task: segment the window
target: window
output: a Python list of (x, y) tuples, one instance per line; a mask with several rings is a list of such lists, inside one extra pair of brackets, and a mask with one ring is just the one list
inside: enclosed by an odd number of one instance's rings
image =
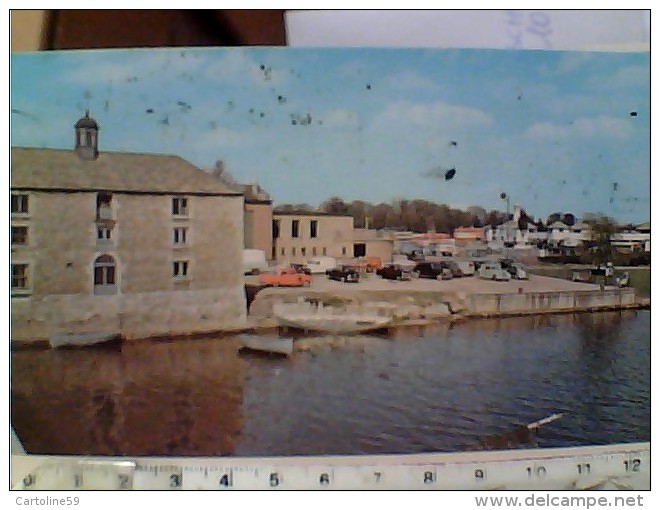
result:
[(342, 247), (342, 255), (346, 255), (347, 251), (346, 247)]
[(275, 239), (279, 238), (280, 230), (280, 220), (273, 220), (272, 223), (272, 235), (273, 239)]
[(325, 256), (327, 255), (327, 249), (328, 248), (324, 247), (322, 249), (322, 255)]
[(110, 240), (111, 238), (111, 228), (110, 228), (106, 226), (98, 226), (97, 229), (97, 239), (100, 240)]
[(301, 249), (301, 256), (306, 256), (306, 249), (307, 248), (303, 247)]
[(28, 194), (11, 194), (11, 213), (19, 213), (23, 214), (28, 213)]
[(310, 225), (310, 238), (316, 238), (318, 233), (318, 220), (311, 220)]
[(296, 256), (296, 248), (294, 247), (292, 247), (291, 252), (292, 256)]
[(11, 264), (12, 276), (12, 280), (11, 285), (12, 289), (28, 289), (28, 264)]
[(173, 243), (177, 245), (186, 244), (187, 242), (187, 228), (183, 227), (177, 227), (173, 229)]
[(112, 206), (111, 208), (112, 194), (104, 192), (97, 193), (97, 210), (96, 208), (97, 216), (97, 220), (112, 220)]
[(312, 255), (315, 256), (317, 255), (317, 249), (316, 247), (312, 247)]
[(12, 245), (24, 245), (28, 243), (28, 226), (11, 226), (11, 241)]
[(173, 268), (172, 274), (174, 278), (183, 278), (188, 276), (189, 262), (184, 260), (173, 261)]
[(299, 234), (299, 220), (292, 220), (292, 227), (291, 234), (292, 238), (298, 238)]
[(174, 197), (172, 200), (172, 214), (176, 216), (188, 216), (187, 202), (187, 198), (181, 197)]
[(104, 254), (97, 258), (94, 263), (94, 294), (112, 294), (116, 293), (116, 264), (114, 259), (111, 255)]

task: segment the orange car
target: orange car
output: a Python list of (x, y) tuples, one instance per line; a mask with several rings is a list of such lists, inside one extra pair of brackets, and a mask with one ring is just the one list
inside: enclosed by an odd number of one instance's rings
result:
[(264, 273), (259, 276), (260, 285), (272, 286), (279, 287), (277, 286), (299, 287), (311, 285), (312, 280), (312, 276), (307, 274), (301, 273), (292, 268), (284, 268), (273, 274)]

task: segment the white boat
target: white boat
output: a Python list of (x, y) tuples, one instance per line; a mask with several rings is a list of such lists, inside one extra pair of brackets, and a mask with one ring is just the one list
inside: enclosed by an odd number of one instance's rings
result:
[(109, 344), (119, 343), (121, 339), (120, 333), (114, 332), (98, 332), (96, 333), (71, 333), (52, 335), (49, 339), (50, 346), (53, 348), (64, 347), (84, 347)]
[(272, 336), (250, 335), (241, 335), (239, 340), (243, 349), (257, 352), (290, 356), (293, 352), (293, 340), (290, 338), (283, 338)]
[(347, 310), (331, 307), (317, 306), (306, 303), (289, 305), (275, 305), (274, 310), (274, 315), (280, 326), (308, 331), (313, 331), (336, 334), (346, 334), (366, 332), (385, 328), (393, 321), (393, 317), (381, 316), (373, 313)]

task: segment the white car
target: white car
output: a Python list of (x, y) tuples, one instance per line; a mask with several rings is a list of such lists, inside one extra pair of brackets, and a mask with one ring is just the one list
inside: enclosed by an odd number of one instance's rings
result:
[(504, 281), (508, 281), (512, 278), (509, 272), (503, 269), (499, 263), (485, 263), (480, 266), (478, 273), (479, 277), (484, 279)]
[(323, 274), (327, 271), (336, 267), (337, 267), (337, 262), (335, 258), (331, 257), (319, 257), (308, 260), (306, 265), (309, 270), (312, 274)]

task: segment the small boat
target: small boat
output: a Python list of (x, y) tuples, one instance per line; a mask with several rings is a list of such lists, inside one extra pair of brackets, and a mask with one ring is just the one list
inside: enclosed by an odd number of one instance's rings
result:
[(121, 342), (121, 334), (116, 332), (98, 332), (96, 333), (71, 333), (52, 335), (49, 339), (50, 346), (53, 348), (66, 347), (80, 347), (101, 346), (117, 344)]
[(293, 351), (293, 340), (290, 338), (282, 338), (274, 336), (248, 335), (241, 335), (239, 340), (241, 344), (241, 349), (248, 351), (288, 356), (292, 355)]

